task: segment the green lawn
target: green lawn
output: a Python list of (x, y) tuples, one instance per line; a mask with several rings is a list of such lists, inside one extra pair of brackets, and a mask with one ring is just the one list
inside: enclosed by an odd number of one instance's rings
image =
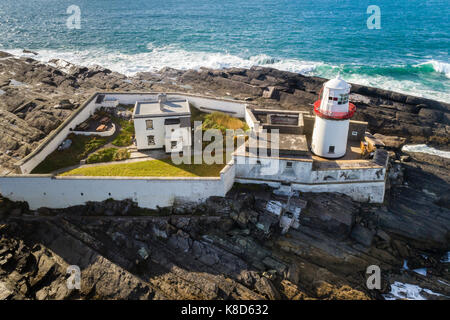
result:
[(40, 163), (32, 172), (33, 174), (45, 173), (49, 173), (59, 169), (79, 164), (81, 160), (85, 158), (89, 153), (98, 149), (107, 143), (107, 139), (98, 137), (70, 134), (67, 138), (72, 140), (72, 144), (68, 149), (60, 151), (56, 150)]
[(121, 147), (126, 146), (128, 146), (132, 144), (132, 138), (135, 133), (133, 121), (117, 118), (113, 118), (113, 122), (114, 122), (120, 126), (121, 128), (119, 133), (112, 142), (113, 145)]
[(79, 168), (66, 172), (60, 175), (67, 176), (72, 176), (76, 175), (87, 176), (126, 176), (171, 177), (218, 177), (225, 164), (215, 164), (211, 165), (203, 164), (198, 165), (194, 164), (188, 165), (186, 164), (174, 165), (169, 157), (168, 159), (158, 160), (153, 160), (138, 162), (105, 165), (90, 167)]
[(130, 152), (125, 149), (109, 148), (105, 148), (97, 151), (88, 156), (87, 161), (86, 161), (88, 164), (104, 162), (118, 161), (128, 159), (130, 156)]
[(225, 135), (227, 129), (237, 130), (238, 129), (245, 131), (249, 129), (245, 121), (243, 121), (238, 118), (236, 118), (221, 112), (214, 112), (205, 116), (204, 117), (202, 129), (204, 130), (213, 129), (218, 129)]
[(190, 107), (191, 113), (191, 127), (194, 128), (194, 121), (202, 121), (202, 130), (204, 131), (208, 129), (218, 129), (224, 134), (226, 133), (226, 129), (241, 129), (245, 131), (249, 129), (245, 121), (231, 116), (222, 112), (205, 113), (196, 108), (192, 106)]

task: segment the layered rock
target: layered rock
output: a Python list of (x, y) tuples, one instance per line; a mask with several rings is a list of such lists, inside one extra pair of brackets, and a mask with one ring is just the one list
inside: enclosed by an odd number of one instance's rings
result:
[[(300, 217), (301, 227), (281, 236), (276, 217), (265, 209), (268, 200), (287, 201), (281, 197), (275, 197), (270, 188), (246, 188), (238, 185), (224, 198), (214, 197), (202, 204), (181, 204), (155, 212), (142, 211), (130, 201), (93, 203), (62, 210), (41, 209), (30, 213), (25, 205), (2, 200), (0, 207), (0, 299), (38, 299), (115, 298), (146, 299), (347, 299), (381, 298), (393, 281), (413, 283), (450, 297), (450, 291), (443, 283), (450, 281), (448, 264), (440, 262), (442, 254), (450, 249), (449, 159), (422, 154), (401, 152), (401, 145), (411, 142), (428, 142), (443, 148), (448, 147), (449, 108), (447, 104), (353, 84), (351, 100), (358, 106), (357, 119), (369, 121), (369, 129), (389, 149), (391, 156), (386, 202), (382, 205), (359, 204), (339, 194), (299, 194), (307, 204)], [(29, 58), (21, 59), (0, 52), (0, 167), (6, 174), (13, 164), (31, 151), (93, 92), (99, 90), (124, 91), (181, 91), (241, 99), (260, 108), (278, 108), (310, 111), (325, 79), (264, 68), (212, 70), (206, 69), (182, 71), (166, 68), (157, 73), (141, 73), (131, 79), (101, 67), (85, 68), (58, 60), (45, 64)], [(381, 266), (383, 283), (382, 290), (367, 290), (365, 269), (372, 264)], [(73, 291), (67, 290), (66, 267), (75, 264), (82, 268), (82, 289)], [(428, 267), (427, 277), (401, 268), (406, 258), (412, 268)]]

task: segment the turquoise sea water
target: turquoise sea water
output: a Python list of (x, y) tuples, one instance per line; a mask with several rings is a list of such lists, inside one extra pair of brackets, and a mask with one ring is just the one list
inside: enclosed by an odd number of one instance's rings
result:
[[(157, 70), (167, 66), (183, 69), (205, 67), (219, 68), (232, 66), (243, 67), (262, 65), (309, 75), (331, 77), (339, 72), (348, 81), (450, 102), (450, 8), (448, 0), (423, 1), (414, 0), (340, 1), (330, 0), (280, 1), (254, 0), (128, 0), (0, 0), (0, 49), (21, 54), (23, 47), (40, 52), (39, 59), (62, 58), (75, 63), (86, 65), (100, 64), (114, 70), (131, 75), (137, 72)], [(366, 12), (368, 5), (379, 5), (381, 12), (381, 29), (368, 30), (366, 22), (369, 16)], [(66, 11), (70, 5), (79, 6), (81, 13), (81, 29), (70, 29), (65, 25), (69, 15)]]

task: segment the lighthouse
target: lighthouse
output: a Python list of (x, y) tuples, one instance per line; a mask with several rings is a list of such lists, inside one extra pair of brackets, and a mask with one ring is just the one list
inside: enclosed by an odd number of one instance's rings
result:
[(313, 153), (318, 156), (326, 158), (339, 158), (344, 156), (346, 152), (348, 132), (350, 119), (356, 111), (355, 105), (349, 103), (349, 94), (351, 86), (338, 75), (335, 79), (330, 80), (324, 84), (320, 97), (314, 104), (315, 122), (313, 131), (311, 148)]

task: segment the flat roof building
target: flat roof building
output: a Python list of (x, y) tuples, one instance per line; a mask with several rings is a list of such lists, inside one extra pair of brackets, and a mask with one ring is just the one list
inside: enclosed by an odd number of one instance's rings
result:
[(134, 108), (133, 114), (133, 118), (135, 130), (136, 146), (138, 150), (164, 148), (166, 152), (181, 152), (184, 147), (191, 146), (191, 130), (190, 109), (188, 99), (167, 99), (166, 94), (159, 94), (156, 101), (137, 101)]

